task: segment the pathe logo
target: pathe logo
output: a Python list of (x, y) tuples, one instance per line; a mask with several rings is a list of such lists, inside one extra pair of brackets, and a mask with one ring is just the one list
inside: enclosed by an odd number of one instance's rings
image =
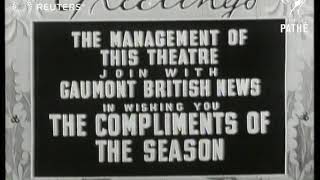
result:
[[(287, 21), (289, 22), (285, 24), (281, 24), (281, 25), (280, 29), (281, 33), (307, 33), (309, 30), (309, 24), (303, 21), (303, 17), (301, 13), (301, 9), (302, 7), (306, 2), (306, 0), (281, 0), (281, 2), (288, 6), (289, 6), (290, 10), (289, 16), (289, 20), (292, 20), (291, 18), (293, 17), (293, 21)], [(294, 15), (296, 14), (297, 16)]]
[(290, 11), (290, 15), (289, 13), (290, 17), (294, 12), (295, 11), (297, 11), (297, 13), (299, 17), (301, 16), (300, 11), (301, 7), (305, 4), (306, 0), (281, 0), (281, 2), (285, 4), (290, 6), (291, 10)]

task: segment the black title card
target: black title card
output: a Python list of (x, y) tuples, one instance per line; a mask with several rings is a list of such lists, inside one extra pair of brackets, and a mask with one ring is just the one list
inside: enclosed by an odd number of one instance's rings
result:
[(286, 129), (285, 86), (285, 35), (278, 30), (284, 20), (238, 20), (218, 21), (151, 21), (87, 22), (35, 22), (33, 28), (33, 62), (34, 139), (34, 176), (39, 177), (94, 177), (127, 176), (216, 175), (285, 174)]

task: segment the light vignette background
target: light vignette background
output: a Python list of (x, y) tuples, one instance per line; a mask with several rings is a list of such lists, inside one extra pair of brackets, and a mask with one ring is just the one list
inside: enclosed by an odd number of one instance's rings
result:
[[(5, 44), (6, 42), (5, 57), (6, 93), (5, 98), (6, 104), (5, 117), (6, 163), (5, 161), (6, 180), (31, 180), (31, 75), (31, 68), (32, 62), (31, 55), (32, 49), (31, 44), (33, 36), (32, 33), (32, 21), (52, 21), (56, 20), (73, 21), (96, 21), (129, 20), (191, 20), (205, 19), (220, 20), (227, 19), (227, 17), (221, 18), (221, 16), (225, 11), (215, 11), (204, 8), (198, 9), (189, 9), (181, 11), (177, 9), (167, 10), (154, 9), (152, 12), (139, 12), (135, 10), (126, 12), (116, 11), (107, 11), (97, 4), (91, 12), (90, 7), (85, 4), (76, 16), (70, 19), (72, 12), (57, 12), (29, 11), (30, 3), (35, 4), (45, 0), (5, 0)], [(286, 34), (287, 44), (287, 51), (286, 55), (287, 59), (286, 73), (287, 101), (287, 163), (288, 177), (235, 177), (229, 176), (218, 178), (203, 177), (196, 179), (229, 180), (314, 180), (314, 66), (314, 39), (313, 35), (314, 13), (314, 4), (313, 0), (306, 0), (305, 4), (301, 7), (300, 16), (296, 13), (290, 14), (291, 7), (295, 0), (257, 0), (256, 5), (253, 9), (248, 11), (243, 8), (237, 9), (229, 19), (237, 19), (286, 18), (286, 22), (303, 23), (308, 23), (309, 29), (307, 33), (299, 32)], [(21, 5), (19, 11), (13, 10), (12, 5), (14, 1)], [(14, 122), (15, 119), (20, 121), (18, 123)], [(187, 179), (175, 177), (174, 179)], [(164, 179), (159, 177), (154, 179)], [(91, 0), (84, 2), (93, 2)]]

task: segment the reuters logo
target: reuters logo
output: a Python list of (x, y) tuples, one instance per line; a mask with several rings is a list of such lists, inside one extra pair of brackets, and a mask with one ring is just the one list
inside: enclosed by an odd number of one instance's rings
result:
[(83, 4), (65, 3), (33, 3), (33, 0), (11, 0), (11, 4), (10, 8), (13, 12), (19, 16), (24, 16), (30, 14), (33, 9), (37, 10), (38, 11), (45, 11), (49, 12), (60, 11), (77, 11), (81, 10), (82, 6), (84, 6)]
[(31, 0), (11, 0), (11, 9), (16, 15), (21, 17), (24, 16), (31, 14), (32, 8), (33, 8), (33, 4), (32, 4)]

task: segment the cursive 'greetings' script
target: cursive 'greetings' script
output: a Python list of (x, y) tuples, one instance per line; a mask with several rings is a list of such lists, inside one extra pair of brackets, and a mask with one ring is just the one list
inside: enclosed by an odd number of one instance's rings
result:
[[(162, 9), (167, 10), (175, 8), (179, 8), (182, 10), (188, 9), (193, 7), (198, 8), (208, 7), (212, 10), (227, 10), (220, 17), (226, 17), (230, 18), (235, 11), (236, 10), (242, 7), (248, 10), (253, 9), (256, 4), (256, 0), (92, 0), (80, 0), (76, 3), (82, 5), (88, 2), (92, 4), (86, 4), (90, 9), (90, 13), (92, 14), (96, 6), (103, 6), (106, 10), (110, 11), (119, 10), (127, 11), (132, 10), (149, 11), (155, 8), (159, 8)], [(73, 18), (80, 10), (75, 10), (72, 14), (71, 18)]]

